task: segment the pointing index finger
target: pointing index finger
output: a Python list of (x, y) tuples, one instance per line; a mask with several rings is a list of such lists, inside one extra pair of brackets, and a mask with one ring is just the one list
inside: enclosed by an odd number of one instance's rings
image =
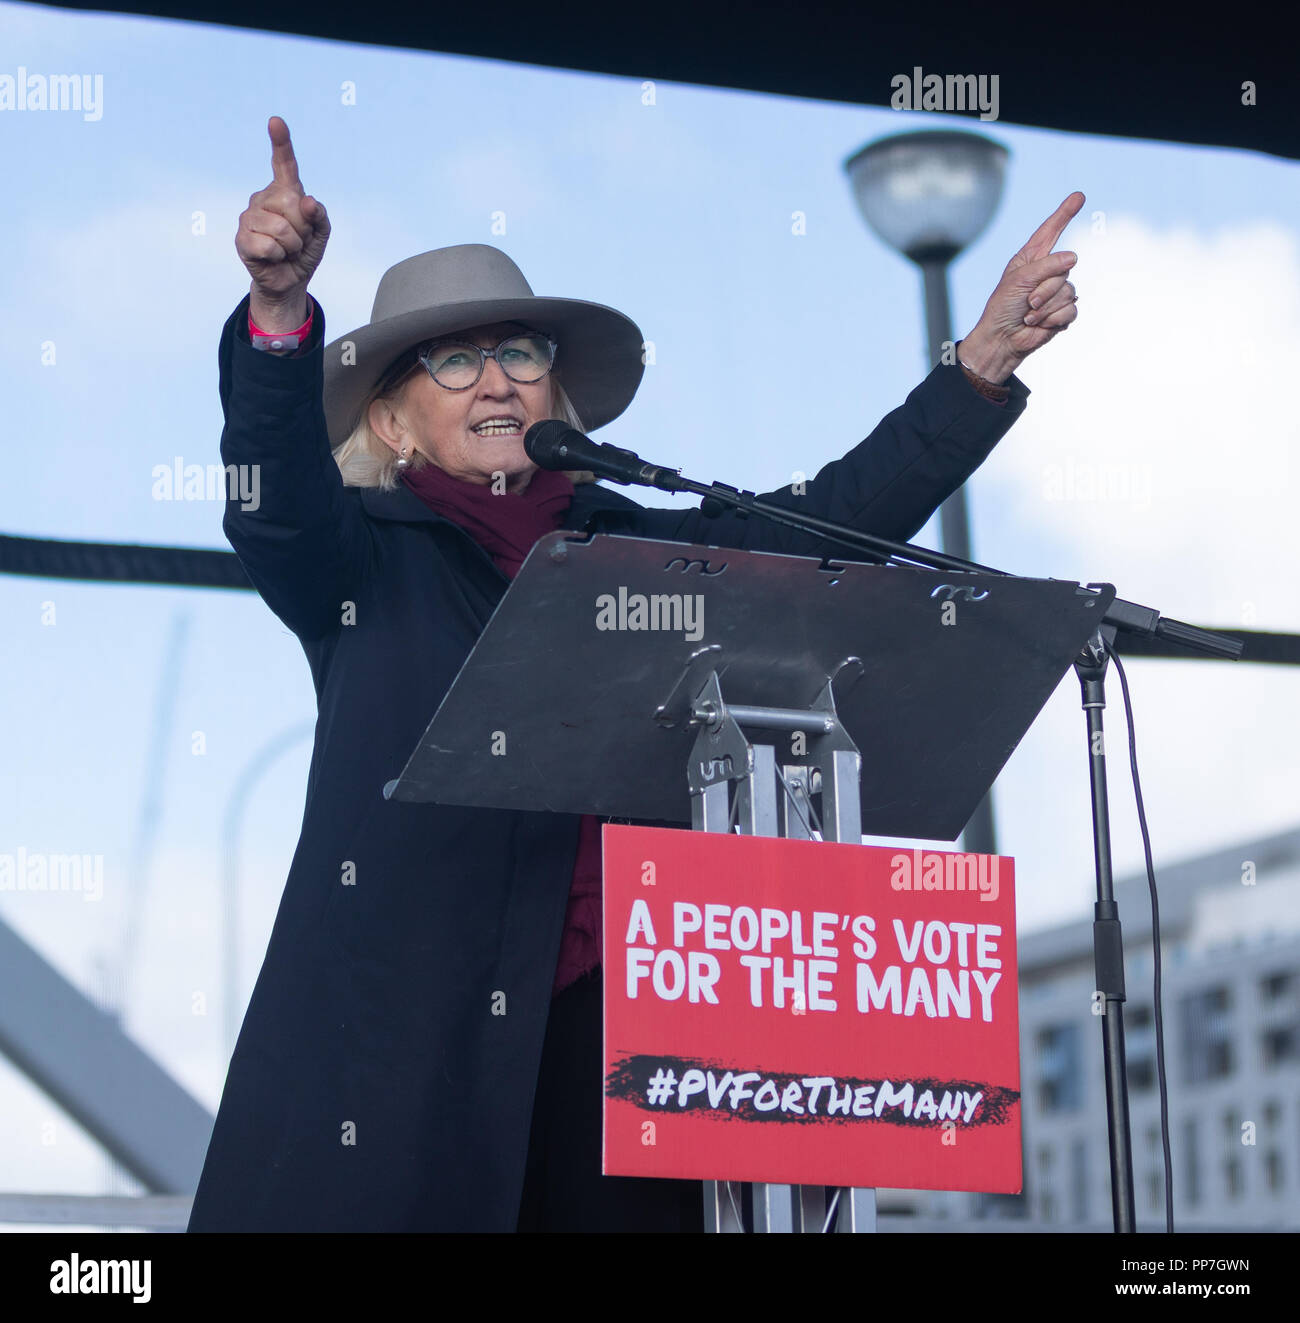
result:
[(1065, 199), (1051, 216), (1041, 224), (1027, 243), (1023, 251), (1032, 259), (1049, 254), (1070, 221), (1078, 214), (1086, 199), (1082, 192), (1075, 191)]
[(287, 124), (279, 116), (272, 116), (268, 122), (268, 130), (272, 145), (272, 161), (273, 177), (276, 182), (301, 190), (300, 178)]

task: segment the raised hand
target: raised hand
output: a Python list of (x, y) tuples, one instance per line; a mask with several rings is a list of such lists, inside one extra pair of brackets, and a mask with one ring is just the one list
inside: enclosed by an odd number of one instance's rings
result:
[(1077, 318), (1077, 292), (1066, 276), (1077, 261), (1077, 253), (1051, 251), (1068, 223), (1078, 214), (1086, 199), (1082, 192), (1072, 192), (1009, 261), (974, 330), (962, 343), (960, 358), (980, 375), (996, 381), (1006, 380), (1026, 356), (1044, 345)]
[[(235, 248), (252, 278), (252, 312), (257, 325), (259, 306), (266, 314), (292, 312), (306, 308), (305, 290), (321, 260), (331, 231), (325, 206), (303, 192), (288, 127), (280, 117), (272, 116), (267, 123), (272, 146), (272, 183), (250, 196), (248, 208), (240, 215)], [(267, 330), (291, 329), (286, 326), (265, 326)]]

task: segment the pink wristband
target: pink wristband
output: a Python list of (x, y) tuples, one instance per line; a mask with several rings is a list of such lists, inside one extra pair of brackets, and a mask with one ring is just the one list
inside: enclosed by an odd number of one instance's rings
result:
[(292, 349), (300, 347), (308, 338), (314, 315), (314, 306), (309, 296), (308, 301), (308, 315), (306, 321), (293, 331), (281, 333), (270, 333), (260, 330), (253, 321), (250, 310), (248, 321), (250, 339), (255, 347), (273, 349), (287, 348)]

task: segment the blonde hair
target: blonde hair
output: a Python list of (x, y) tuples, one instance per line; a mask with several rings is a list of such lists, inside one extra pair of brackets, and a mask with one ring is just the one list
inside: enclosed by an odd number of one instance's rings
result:
[[(369, 425), (369, 407), (376, 400), (392, 400), (400, 396), (411, 377), (407, 375), (385, 388), (383, 377), (361, 406), (358, 424), (343, 441), (332, 448), (332, 455), (340, 470), (345, 486), (369, 487), (392, 492), (398, 485), (397, 455)], [(585, 425), (555, 373), (551, 377), (553, 407), (551, 414), (582, 433), (586, 431)], [(596, 482), (596, 474), (586, 471), (566, 471), (573, 483)], [(418, 450), (412, 457), (411, 470), (417, 470), (431, 462)]]

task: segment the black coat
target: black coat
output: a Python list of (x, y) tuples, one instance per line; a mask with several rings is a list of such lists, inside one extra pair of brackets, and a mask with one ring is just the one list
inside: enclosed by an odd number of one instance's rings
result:
[[(228, 501), (223, 527), (255, 588), (303, 644), (316, 690), (318, 713), (302, 828), (264, 960), (233, 1055), (191, 1217), (189, 1230), (514, 1230), (520, 1199), (534, 1090), (577, 844), (579, 817), (386, 801), (380, 788), (400, 771), (509, 582), (475, 541), (408, 491), (345, 488), (329, 449), (321, 402), (324, 318), (318, 309), (310, 353), (283, 359), (251, 349), (245, 299), (226, 324), (219, 349), (223, 464), (260, 464), (260, 507), (249, 512)], [(982, 399), (957, 367), (940, 365), (846, 457), (824, 467), (799, 499), (787, 489), (766, 496), (886, 537), (908, 539), (985, 458), (1026, 406), (1027, 389), (1015, 377), (1005, 406)], [(566, 528), (819, 555), (818, 541), (760, 520), (643, 507), (599, 484), (578, 484)]]

